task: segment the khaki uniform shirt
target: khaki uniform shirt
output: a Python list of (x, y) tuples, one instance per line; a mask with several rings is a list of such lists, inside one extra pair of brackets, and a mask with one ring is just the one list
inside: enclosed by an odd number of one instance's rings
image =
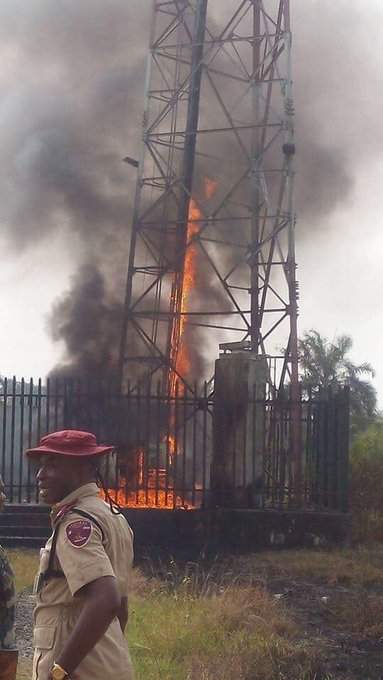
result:
[[(40, 577), (36, 595), (37, 601), (34, 616), (34, 655), (32, 680), (46, 680), (50, 668), (58, 656), (80, 616), (84, 601), (81, 594), (75, 595), (85, 585), (103, 576), (112, 576), (116, 578), (121, 597), (127, 596), (129, 573), (133, 559), (132, 532), (123, 515), (112, 513), (108, 504), (99, 497), (99, 489), (95, 483), (89, 483), (71, 493), (53, 508), (51, 515), (53, 528), (59, 524), (53, 569), (59, 573), (42, 582)], [(104, 680), (109, 677), (115, 680), (132, 680), (133, 674), (127, 643), (117, 618), (115, 618), (103, 636), (70, 676), (74, 680)], [(40, 565), (40, 575), (47, 570), (53, 537), (53, 533), (41, 552)], [(95, 518), (96, 523), (71, 510), (73, 505)]]

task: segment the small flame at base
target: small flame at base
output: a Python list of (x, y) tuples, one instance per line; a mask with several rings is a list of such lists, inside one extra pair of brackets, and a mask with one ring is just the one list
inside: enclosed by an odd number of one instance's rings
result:
[[(145, 489), (140, 489), (136, 491), (128, 491), (122, 486), (117, 490), (108, 488), (108, 492), (112, 499), (116, 501), (121, 508), (129, 507), (152, 508), (167, 510), (180, 509), (189, 510), (194, 508), (186, 503), (172, 491)], [(105, 494), (101, 490), (100, 494), (103, 499), (106, 500)]]
[[(137, 462), (135, 483), (132, 491), (132, 485), (124, 476), (120, 476), (117, 490), (111, 487), (107, 491), (111, 498), (117, 502), (120, 507), (132, 507), (166, 509), (170, 510), (175, 509), (193, 509), (194, 506), (188, 503), (179, 495), (174, 490), (173, 484), (169, 478), (169, 471), (165, 468), (149, 468), (145, 472), (145, 451), (141, 448), (136, 451), (136, 460)], [(169, 451), (169, 458), (175, 455), (175, 446), (173, 438), (169, 439), (168, 443)], [(105, 500), (107, 500), (105, 493), (101, 489), (100, 496)], [(145, 476), (148, 482), (145, 485)]]

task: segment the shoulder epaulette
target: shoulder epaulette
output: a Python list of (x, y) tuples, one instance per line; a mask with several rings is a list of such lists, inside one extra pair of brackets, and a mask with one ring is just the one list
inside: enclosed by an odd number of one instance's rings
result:
[(70, 512), (77, 502), (76, 498), (73, 502), (63, 505), (52, 519), (54, 524), (61, 521), (66, 515), (69, 511)]

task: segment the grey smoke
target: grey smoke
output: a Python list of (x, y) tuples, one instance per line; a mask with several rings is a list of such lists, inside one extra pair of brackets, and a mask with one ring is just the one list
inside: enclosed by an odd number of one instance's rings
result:
[(380, 70), (377, 61), (376, 47), (371, 39), (382, 18), (381, 6), (373, 0), (365, 4), (358, 1), (336, 0), (301, 0), (292, 3), (293, 45), (297, 142), (297, 165), (296, 204), (298, 215), (298, 235), (309, 234), (311, 222), (320, 223), (322, 229), (326, 228), (326, 216), (350, 199), (356, 178), (366, 165), (372, 163), (379, 158), (382, 139), (380, 120), (381, 90), (377, 81), (377, 74)]
[[(2, 63), (0, 78), (0, 109), (2, 161), (0, 171), (0, 230), (15, 254), (20, 250), (37, 248), (57, 230), (64, 230), (70, 240), (75, 234), (79, 244), (73, 255), (79, 267), (71, 288), (55, 306), (51, 321), (53, 337), (65, 340), (69, 365), (88, 374), (102, 362), (113, 365), (117, 340), (129, 241), (129, 226), (135, 174), (120, 161), (127, 154), (134, 156), (138, 153), (143, 100), (143, 78), (151, 8), (150, 0), (2, 0), (0, 7), (0, 31)], [(313, 224), (326, 228), (326, 216), (349, 199), (358, 170), (379, 153), (376, 136), (381, 120), (375, 93), (363, 91), (363, 83), (374, 81), (374, 62), (369, 60), (368, 34), (373, 35), (374, 17), (362, 15), (357, 2), (351, 3), (344, 0), (301, 0), (293, 2), (294, 68), (297, 120), (297, 187), (298, 237), (307, 239)], [(99, 348), (93, 340), (104, 332)], [(109, 337), (107, 330), (113, 321), (115, 329)]]

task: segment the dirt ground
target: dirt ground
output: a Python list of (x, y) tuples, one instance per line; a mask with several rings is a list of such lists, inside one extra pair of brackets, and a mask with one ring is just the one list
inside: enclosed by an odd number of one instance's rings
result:
[[(267, 588), (275, 597), (284, 601), (291, 615), (300, 625), (305, 634), (305, 638), (317, 647), (320, 664), (320, 680), (383, 680), (383, 626), (373, 618), (373, 609), (369, 603), (377, 598), (382, 604), (380, 615), (380, 622), (383, 616), (382, 587), (362, 588), (358, 586), (345, 586), (319, 583), (316, 579), (271, 578), (267, 584)], [(357, 623), (362, 616), (364, 623)]]

